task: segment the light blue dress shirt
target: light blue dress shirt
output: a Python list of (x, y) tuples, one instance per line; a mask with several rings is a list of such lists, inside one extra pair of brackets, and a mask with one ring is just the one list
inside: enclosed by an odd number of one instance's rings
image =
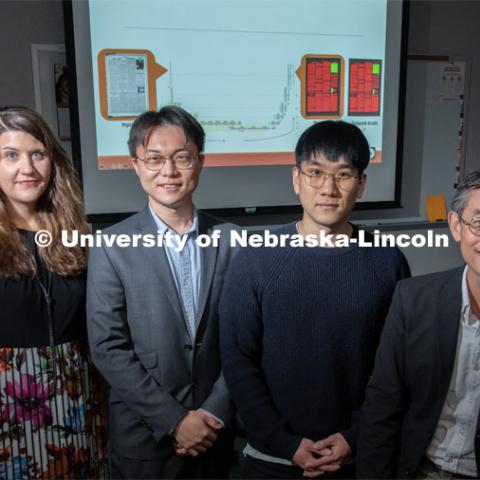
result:
[[(199, 291), (201, 279), (202, 261), (200, 248), (195, 240), (198, 235), (198, 216), (195, 210), (192, 228), (184, 234), (178, 234), (162, 221), (155, 213), (149, 204), (150, 210), (159, 231), (163, 234), (170, 232), (173, 237), (174, 246), (170, 247), (166, 246), (164, 248), (175, 283), (182, 305), (190, 336), (193, 343), (198, 325), (198, 309)], [(179, 239), (187, 235), (187, 240), (183, 249), (179, 250)]]
[[(198, 216), (195, 209), (194, 214), (192, 228), (187, 232), (183, 234), (178, 234), (160, 219), (149, 205), (149, 208), (157, 227), (158, 231), (164, 235), (169, 231), (173, 237), (173, 246), (164, 248), (175, 283), (182, 305), (184, 314), (187, 321), (188, 330), (193, 344), (199, 321), (198, 316), (198, 307), (199, 291), (201, 279), (202, 261), (200, 248), (195, 241), (198, 235)], [(204, 409), (200, 409), (220, 423), (222, 427), (225, 427), (223, 420), (217, 417)], [(188, 236), (184, 248), (179, 251), (179, 237)]]

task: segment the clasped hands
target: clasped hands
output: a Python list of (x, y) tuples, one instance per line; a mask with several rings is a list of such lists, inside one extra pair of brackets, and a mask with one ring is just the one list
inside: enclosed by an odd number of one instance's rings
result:
[(315, 478), (323, 475), (327, 473), (332, 473), (340, 470), (342, 462), (351, 452), (351, 448), (341, 433), (336, 433), (328, 437), (317, 442), (311, 440), (306, 438), (303, 438), (293, 457), (293, 463), (304, 470), (303, 476), (307, 478)]
[(205, 453), (213, 444), (217, 438), (217, 431), (221, 429), (222, 425), (212, 417), (200, 410), (190, 410), (187, 414), (178, 424), (172, 434), (175, 451), (176, 455), (181, 456), (189, 456), (196, 457), (202, 453)]

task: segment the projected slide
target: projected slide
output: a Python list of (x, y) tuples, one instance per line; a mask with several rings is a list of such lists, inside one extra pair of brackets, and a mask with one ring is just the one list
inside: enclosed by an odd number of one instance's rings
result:
[(340, 118), (343, 111), (343, 58), (335, 56), (324, 56), (306, 55), (302, 60), (302, 64), (296, 72), (301, 81), (301, 112), (303, 117), (307, 119), (315, 119)]
[(133, 119), (144, 111), (157, 108), (156, 85), (156, 79), (166, 72), (165, 68), (155, 63), (153, 55), (150, 51), (134, 50), (113, 50), (105, 49), (98, 54), (98, 65), (101, 115), (107, 120)]
[(166, 104), (181, 105), (198, 119), (206, 131), (206, 167), (214, 167), (294, 164), (293, 150), (301, 132), (314, 122), (326, 119), (341, 119), (355, 123), (364, 131), (372, 147), (372, 162), (381, 162), (383, 117), (382, 112), (382, 79), (385, 56), (386, 1), (330, 1), (300, 2), (287, 0), (275, 2), (230, 0), (193, 2), (165, 0), (150, 2), (124, 0), (116, 3), (100, 1), (90, 2), (89, 9), (96, 121), (98, 168), (102, 170), (131, 168), (127, 145), (128, 132), (134, 118), (147, 109), (157, 109)]
[(380, 116), (381, 80), (381, 60), (352, 60), (350, 62), (350, 67), (349, 104), (348, 115), (367, 116), (365, 115)]

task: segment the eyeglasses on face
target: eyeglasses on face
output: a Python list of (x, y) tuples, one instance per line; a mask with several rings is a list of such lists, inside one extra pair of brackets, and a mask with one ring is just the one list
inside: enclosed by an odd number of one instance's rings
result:
[(360, 176), (347, 171), (342, 171), (335, 173), (327, 173), (314, 166), (308, 166), (310, 167), (303, 168), (297, 167), (301, 173), (305, 176), (309, 185), (314, 188), (322, 188), (326, 182), (328, 177), (332, 177), (337, 187), (342, 190), (347, 191), (352, 190), (356, 184), (356, 180), (360, 178)]
[(459, 220), (468, 227), (470, 231), (473, 235), (478, 236), (480, 237), (480, 219), (476, 218), (469, 222), (463, 219), (461, 215), (459, 214), (458, 213)]
[(155, 153), (151, 153), (147, 154), (144, 158), (136, 157), (136, 159), (141, 161), (144, 163), (145, 167), (153, 171), (158, 171), (162, 169), (168, 159), (170, 159), (176, 169), (183, 170), (187, 170), (192, 168), (197, 160), (198, 160), (198, 156), (192, 154), (188, 152), (178, 152), (172, 156), (168, 157)]

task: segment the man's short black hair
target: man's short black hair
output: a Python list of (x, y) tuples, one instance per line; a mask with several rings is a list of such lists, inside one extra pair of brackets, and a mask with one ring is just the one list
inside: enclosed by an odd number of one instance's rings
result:
[(146, 146), (153, 129), (159, 126), (176, 126), (182, 129), (185, 133), (186, 139), (192, 141), (197, 147), (199, 153), (202, 153), (205, 145), (205, 133), (201, 125), (193, 116), (180, 107), (168, 105), (161, 108), (158, 112), (154, 111), (147, 111), (140, 115), (134, 122), (131, 128), (129, 136), (128, 144), (130, 156), (135, 158), (137, 147), (141, 145)]
[(342, 155), (350, 166), (356, 169), (359, 173), (363, 173), (369, 162), (370, 156), (370, 151), (368, 142), (361, 130), (354, 125), (343, 121), (323, 121), (315, 124), (306, 129), (299, 139), (295, 150), (296, 162), (297, 167), (300, 167), (301, 163), (312, 159), (315, 155), (322, 154), (331, 162), (337, 162)]

